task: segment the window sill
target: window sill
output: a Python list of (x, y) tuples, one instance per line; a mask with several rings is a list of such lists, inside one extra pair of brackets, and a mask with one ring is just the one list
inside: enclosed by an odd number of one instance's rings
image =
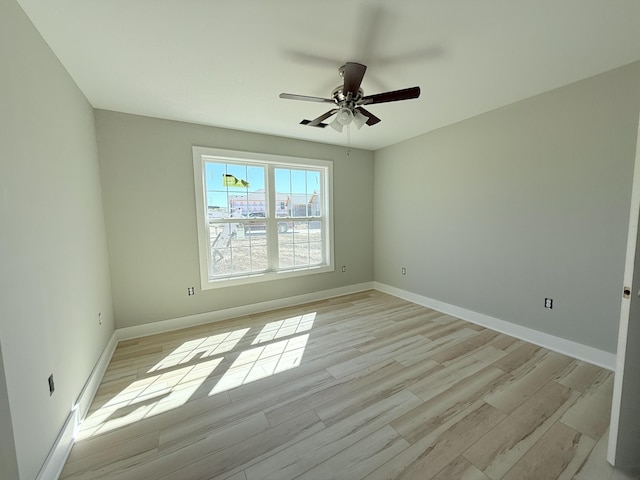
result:
[(267, 272), (239, 277), (214, 279), (210, 279), (207, 283), (201, 286), (202, 290), (206, 290), (229, 287), (261, 283), (280, 280), (289, 278), (305, 276), (331, 272), (335, 270), (332, 265), (325, 265), (293, 270), (286, 270), (275, 272)]

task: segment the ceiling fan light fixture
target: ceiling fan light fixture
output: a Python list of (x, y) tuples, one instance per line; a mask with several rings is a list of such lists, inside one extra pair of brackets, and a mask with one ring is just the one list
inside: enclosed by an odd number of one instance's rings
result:
[(343, 125), (339, 122), (337, 116), (329, 125), (335, 130), (340, 133), (341, 133), (343, 129)]
[(356, 110), (355, 113), (353, 120), (354, 125), (359, 129), (361, 129), (364, 124), (368, 121), (368, 117), (363, 114), (358, 110)]
[(347, 107), (341, 107), (336, 116), (336, 118), (337, 122), (343, 126), (349, 125), (353, 120), (354, 119), (354, 115), (352, 111)]

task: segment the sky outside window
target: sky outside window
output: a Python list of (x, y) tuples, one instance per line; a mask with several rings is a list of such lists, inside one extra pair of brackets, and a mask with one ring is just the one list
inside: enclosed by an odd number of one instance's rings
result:
[[(207, 206), (227, 209), (229, 205), (229, 195), (241, 195), (265, 189), (265, 178), (266, 170), (263, 166), (217, 162), (206, 162), (205, 167), (207, 199)], [(276, 192), (287, 195), (305, 195), (310, 198), (313, 193), (320, 191), (320, 172), (309, 170), (282, 168), (275, 168), (275, 184)], [(239, 186), (230, 186), (224, 185), (223, 175), (231, 175), (240, 180), (249, 182), (249, 187)]]
[[(205, 166), (207, 199), (207, 205), (213, 207), (228, 208), (229, 204), (228, 195), (240, 195), (265, 189), (265, 168), (261, 166), (211, 162), (206, 162)], [(250, 184), (248, 188), (242, 187), (226, 186), (223, 182), (223, 175), (232, 175), (237, 179), (246, 181)]]

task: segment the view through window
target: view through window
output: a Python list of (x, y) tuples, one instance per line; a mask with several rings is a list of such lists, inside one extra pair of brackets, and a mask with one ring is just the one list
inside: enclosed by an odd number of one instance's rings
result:
[(201, 268), (206, 274), (202, 285), (214, 285), (216, 281), (240, 280), (245, 281), (267, 280), (286, 273), (314, 273), (332, 268), (330, 236), (331, 222), (330, 201), (331, 163), (324, 161), (223, 151), (194, 147), (194, 163), (197, 195)]

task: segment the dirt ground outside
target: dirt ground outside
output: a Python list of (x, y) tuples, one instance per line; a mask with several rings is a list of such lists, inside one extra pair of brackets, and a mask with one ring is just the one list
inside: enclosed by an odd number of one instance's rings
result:
[[(228, 225), (210, 225), (211, 251), (211, 274), (223, 276), (242, 273), (258, 273), (268, 269), (267, 230), (252, 230), (245, 233), (242, 225), (226, 224)], [(322, 250), (322, 232), (320, 228), (309, 228), (309, 222), (296, 222), (285, 232), (278, 232), (278, 253), (279, 265), (281, 269), (312, 266), (321, 264), (323, 259)]]

